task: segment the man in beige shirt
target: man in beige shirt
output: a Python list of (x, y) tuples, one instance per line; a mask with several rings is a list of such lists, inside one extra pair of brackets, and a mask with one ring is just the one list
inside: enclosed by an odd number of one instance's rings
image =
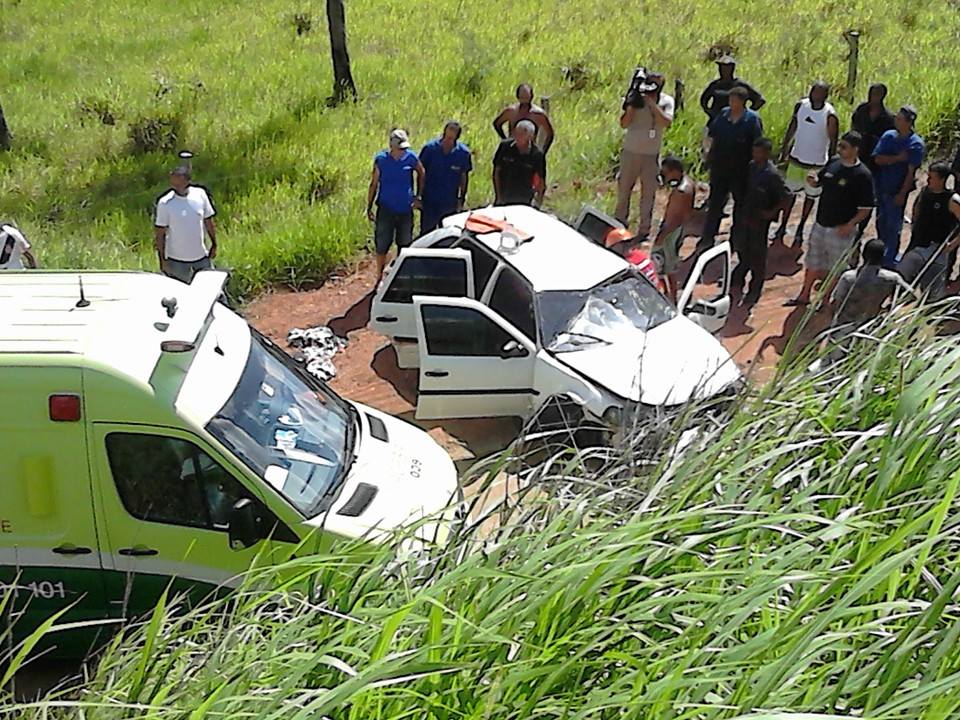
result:
[(637, 237), (642, 238), (648, 236), (651, 230), (653, 209), (658, 182), (659, 160), (664, 131), (672, 123), (675, 105), (672, 97), (662, 92), (665, 77), (659, 73), (648, 73), (647, 78), (657, 89), (642, 95), (643, 101), (641, 106), (625, 100), (620, 120), (620, 126), (626, 130), (620, 164), (616, 218), (626, 226), (629, 220), (631, 195), (638, 179), (641, 185), (640, 208)]

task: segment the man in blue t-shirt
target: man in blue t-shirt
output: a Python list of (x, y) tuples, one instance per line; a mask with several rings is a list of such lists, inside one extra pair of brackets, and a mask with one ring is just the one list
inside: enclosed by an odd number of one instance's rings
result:
[(881, 136), (872, 154), (876, 165), (875, 182), (877, 205), (877, 234), (885, 245), (884, 265), (891, 268), (895, 265), (898, 254), (907, 198), (914, 186), (915, 173), (923, 161), (925, 147), (923, 139), (913, 131), (918, 112), (910, 105), (901, 108), (894, 119), (895, 129), (887, 131)]
[(421, 236), (438, 227), (444, 217), (462, 210), (464, 206), (469, 182), (469, 174), (472, 170), (472, 157), (469, 148), (459, 141), (462, 131), (460, 123), (450, 120), (445, 126), (442, 135), (427, 143), (422, 149), (419, 157), (425, 171), (420, 230)]
[[(368, 191), (366, 214), (369, 220), (375, 223), (376, 282), (379, 283), (391, 245), (396, 242), (398, 249), (409, 246), (413, 238), (413, 209), (420, 208), (424, 174), (424, 169), (415, 153), (411, 152), (409, 139), (405, 130), (397, 128), (391, 131), (389, 138), (389, 148), (376, 154)], [(413, 179), (415, 173), (417, 179), (415, 195)], [(375, 214), (373, 208), (374, 200), (378, 204)]]

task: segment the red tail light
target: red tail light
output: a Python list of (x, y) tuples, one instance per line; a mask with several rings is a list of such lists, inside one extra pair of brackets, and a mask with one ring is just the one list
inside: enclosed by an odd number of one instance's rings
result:
[(81, 400), (78, 395), (70, 394), (56, 394), (49, 397), (49, 416), (52, 421), (59, 422), (78, 422), (81, 418)]

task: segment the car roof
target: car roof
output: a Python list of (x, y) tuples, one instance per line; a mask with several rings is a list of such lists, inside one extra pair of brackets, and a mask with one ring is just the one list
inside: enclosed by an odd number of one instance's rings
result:
[[(142, 272), (36, 271), (0, 271), (0, 364), (9, 364), (16, 356), (63, 355), (67, 365), (78, 367), (94, 364), (104, 365), (135, 380), (148, 383), (161, 355), (161, 342), (165, 337), (162, 328), (173, 325), (160, 301), (166, 297), (177, 297), (179, 314), (189, 307), (193, 288), (164, 276)], [(81, 281), (84, 299), (90, 304), (78, 306), (81, 296)]]
[(449, 235), (449, 229), (463, 229), (470, 214), (479, 214), (492, 219), (506, 222), (532, 238), (512, 251), (501, 250), (501, 232), (497, 231), (478, 235), (478, 240), (520, 272), (536, 291), (567, 290), (586, 290), (627, 269), (629, 265), (623, 258), (596, 244), (556, 217), (528, 206), (505, 206), (484, 208), (447, 217), (442, 223), (447, 232), (438, 231), (437, 238)]

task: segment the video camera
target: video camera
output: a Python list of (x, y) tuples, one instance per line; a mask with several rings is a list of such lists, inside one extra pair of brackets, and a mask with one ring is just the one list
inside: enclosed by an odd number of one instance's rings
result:
[(633, 72), (624, 100), (623, 107), (628, 107), (640, 108), (644, 107), (645, 101), (644, 95), (648, 93), (656, 91), (659, 87), (657, 83), (650, 80), (648, 70), (643, 67), (637, 67)]

